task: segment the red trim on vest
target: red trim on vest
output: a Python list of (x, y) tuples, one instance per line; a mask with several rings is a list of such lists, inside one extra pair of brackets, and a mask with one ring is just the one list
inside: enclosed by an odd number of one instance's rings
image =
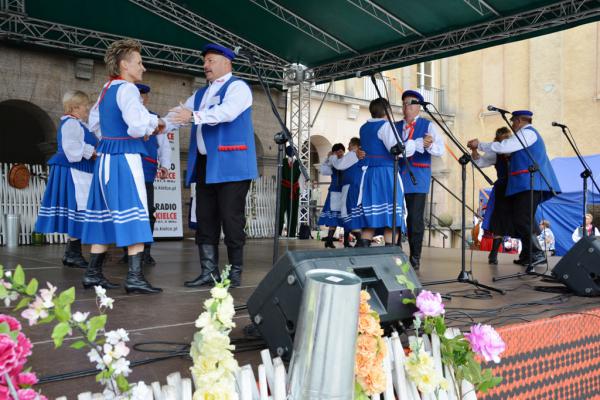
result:
[(240, 151), (247, 150), (249, 146), (245, 145), (228, 145), (230, 146), (220, 145), (222, 146), (218, 146), (218, 151)]
[(519, 175), (522, 174), (529, 173), (529, 170), (527, 169), (523, 169), (525, 170), (520, 170), (512, 172), (511, 171), (511, 176)]
[(144, 158), (143, 156), (143, 159), (153, 164), (158, 164), (158, 161), (157, 160), (150, 157), (145, 156)]
[(99, 105), (102, 101), (104, 97), (112, 82), (112, 81), (117, 80), (122, 80), (122, 77), (120, 76), (116, 76), (114, 77), (110, 77), (109, 81), (108, 82), (103, 89), (103, 90), (97, 103)]
[[(286, 188), (291, 188), (291, 181), (286, 179), (282, 179), (282, 186)], [(293, 184), (294, 190), (298, 190), (299, 188), (299, 182), (297, 181)]]
[(131, 136), (125, 137), (116, 137), (102, 136), (101, 140), (131, 140), (138, 139), (140, 138), (129, 137)]
[(417, 168), (429, 168), (431, 164), (423, 163), (412, 162), (411, 165)]

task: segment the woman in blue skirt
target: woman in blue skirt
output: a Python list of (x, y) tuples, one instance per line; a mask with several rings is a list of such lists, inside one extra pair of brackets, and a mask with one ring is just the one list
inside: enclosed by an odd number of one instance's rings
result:
[(65, 114), (61, 118), (57, 134), (58, 151), (48, 162), (50, 169), (48, 181), (34, 231), (42, 233), (63, 233), (68, 235), (69, 239), (62, 262), (64, 266), (84, 268), (88, 266), (87, 261), (83, 258), (81, 250), (81, 241), (83, 225), (94, 165), (95, 149), (97, 138), (87, 127), (83, 121), (87, 120), (89, 109), (89, 97), (84, 92), (72, 90), (65, 93), (63, 100), (63, 107)]
[[(396, 138), (390, 124), (385, 118), (385, 109), (388, 103), (384, 98), (378, 98), (371, 102), (369, 108), (372, 117), (360, 129), (360, 139), (361, 147), (366, 154), (358, 201), (357, 203), (361, 206), (359, 218), (362, 228), (362, 239), (360, 245), (369, 247), (376, 228), (384, 228), (384, 236), (386, 245), (392, 245), (392, 220), (394, 209), (393, 202), (394, 186), (394, 179), (397, 179), (397, 201), (395, 209), (396, 215), (396, 228), (403, 226), (405, 217), (402, 180), (399, 175), (394, 178), (394, 172), (393, 157), (390, 152), (391, 148), (397, 144)], [(404, 142), (407, 158), (415, 152), (415, 140), (408, 140)]]
[(355, 236), (357, 245), (360, 245), (361, 235), (360, 217), (361, 213), (361, 208), (358, 204), (358, 198), (360, 190), (360, 183), (362, 175), (362, 168), (364, 164), (364, 160), (359, 158), (360, 140), (358, 137), (352, 137), (348, 145), (348, 152), (340, 159), (333, 159), (333, 167), (343, 172), (342, 185), (342, 202), (341, 215), (344, 231), (344, 247), (350, 247), (349, 240), (349, 236), (351, 232)]
[(142, 64), (140, 43), (130, 39), (113, 42), (108, 48), (104, 59), (110, 76), (90, 114), (90, 129), (99, 133), (101, 139), (97, 149), (98, 156), (91, 186), (82, 238), (83, 242), (92, 244), (90, 262), (83, 280), (83, 287), (88, 288), (99, 285), (111, 289), (119, 286), (108, 281), (101, 272), (108, 245), (113, 243), (120, 247), (128, 247), (128, 260), (129, 268), (125, 285), (126, 292), (151, 293), (162, 292), (160, 288), (153, 287), (144, 277), (141, 269), (144, 244), (152, 241), (141, 156), (146, 154), (143, 140), (163, 130), (165, 125), (161, 119), (151, 113), (143, 106), (139, 91), (134, 82), (140, 82), (145, 69)]
[(335, 169), (332, 165), (333, 161), (342, 158), (345, 152), (344, 144), (338, 143), (333, 145), (326, 161), (320, 166), (320, 173), (323, 175), (331, 175), (331, 182), (328, 190), (328, 194), (320, 215), (318, 222), (319, 225), (324, 225), (328, 227), (328, 235), (325, 241), (325, 248), (335, 248), (333, 241), (334, 234), (338, 226), (342, 226), (343, 222), (341, 218), (342, 196), (341, 191), (342, 171)]

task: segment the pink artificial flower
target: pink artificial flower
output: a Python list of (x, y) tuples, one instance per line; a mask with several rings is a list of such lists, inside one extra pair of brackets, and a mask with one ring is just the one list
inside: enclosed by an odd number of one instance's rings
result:
[(39, 394), (35, 391), (32, 389), (19, 389), (17, 393), (18, 395), (19, 400), (46, 400), (48, 399), (44, 396)]
[(23, 385), (31, 386), (35, 385), (38, 381), (38, 379), (35, 373), (31, 372), (27, 372), (25, 373), (21, 373), (17, 376), (16, 383), (20, 386), (25, 386)]
[(27, 359), (32, 353), (32, 345), (29, 339), (21, 332), (20, 332), (17, 338), (17, 349), (16, 349), (19, 365), (23, 365), (26, 363)]
[(436, 317), (445, 314), (444, 306), (440, 293), (433, 293), (426, 290), (422, 290), (419, 294), (416, 299), (416, 305), (419, 311), (414, 314), (420, 318), (427, 317)]
[(10, 373), (18, 364), (17, 343), (11, 339), (8, 335), (4, 334), (0, 334), (0, 377), (6, 373)]
[(470, 344), (473, 351), (484, 358), (488, 362), (493, 360), (496, 364), (500, 362), (500, 354), (505, 351), (506, 346), (501, 337), (493, 327), (489, 325), (476, 324), (472, 326), (469, 333), (464, 334), (465, 338)]
[(20, 331), (21, 329), (21, 325), (18, 320), (11, 316), (6, 315), (4, 314), (0, 314), (0, 323), (6, 322), (8, 325), (10, 330), (13, 331)]
[(8, 387), (3, 385), (0, 385), (0, 400), (5, 400), (10, 399), (9, 395), (10, 395)]
[(34, 302), (30, 303), (29, 307), (21, 313), (21, 316), (29, 321), (29, 326), (35, 325), (39, 319), (43, 319), (48, 316), (48, 312), (44, 306), (44, 302), (41, 297), (37, 296)]

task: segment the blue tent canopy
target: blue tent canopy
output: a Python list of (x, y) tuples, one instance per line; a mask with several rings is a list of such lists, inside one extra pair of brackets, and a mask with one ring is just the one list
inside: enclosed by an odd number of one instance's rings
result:
[[(556, 255), (565, 255), (574, 243), (571, 236), (574, 230), (582, 224), (583, 204), (583, 181), (580, 176), (583, 169), (577, 157), (562, 157), (553, 159), (551, 162), (562, 190), (561, 194), (543, 203), (537, 210), (536, 217), (538, 221), (544, 219), (549, 221), (556, 240)], [(593, 155), (584, 157), (598, 183), (600, 183), (600, 155)], [(588, 204), (600, 204), (600, 195), (593, 185), (590, 179), (588, 179)]]

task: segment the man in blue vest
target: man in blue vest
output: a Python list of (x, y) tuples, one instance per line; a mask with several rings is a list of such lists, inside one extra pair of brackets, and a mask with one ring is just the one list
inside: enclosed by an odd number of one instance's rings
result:
[(192, 126), (186, 179), (186, 183), (196, 182), (196, 211), (197, 223), (196, 242), (198, 246), (202, 270), (199, 276), (184, 285), (188, 287), (212, 285), (214, 279), (220, 279), (218, 264), (218, 246), (222, 228), (231, 268), (229, 276), (231, 287), (240, 287), (243, 262), (243, 247), (245, 243), (245, 203), (251, 180), (258, 176), (252, 117), (252, 93), (250, 87), (242, 80), (232, 75), (232, 62), (236, 55), (231, 49), (217, 44), (208, 44), (203, 49), (205, 75), (209, 85), (199, 89), (182, 105), (173, 109), (167, 118), (177, 125), (192, 122)]
[(419, 269), (424, 231), (424, 214), (426, 198), (430, 188), (431, 174), (431, 156), (441, 157), (445, 151), (444, 137), (439, 134), (436, 125), (424, 117), (419, 117), (420, 109), (420, 104), (412, 104), (412, 100), (424, 101), (423, 97), (419, 92), (412, 90), (406, 90), (402, 95), (402, 103), (404, 119), (396, 124), (397, 129), (403, 141), (415, 140), (415, 154), (408, 158), (411, 170), (416, 179), (416, 186), (411, 179), (404, 162), (400, 162), (400, 168), (407, 210), (407, 233), (410, 251), (410, 262), (414, 269)]
[[(527, 109), (512, 112), (511, 125), (516, 134), (500, 142), (481, 143), (476, 139), (470, 140), (468, 146), (484, 152), (494, 152), (498, 154), (510, 154), (508, 181), (506, 192), (506, 198), (511, 214), (515, 232), (522, 242), (522, 250), (518, 260), (514, 260), (515, 264), (526, 265), (531, 268), (545, 261), (545, 253), (539, 245), (537, 238), (538, 228), (536, 222), (532, 234), (531, 206), (530, 189), (533, 190), (533, 216), (540, 203), (547, 200), (553, 196), (553, 191), (560, 194), (560, 187), (548, 157), (543, 139), (536, 129), (531, 125), (533, 113)], [(518, 136), (530, 152), (539, 171), (534, 173), (533, 187), (531, 188), (529, 168), (533, 163), (517, 137)], [(532, 248), (531, 259), (531, 264), (529, 264), (530, 254), (529, 255), (530, 243)], [(551, 187), (546, 183), (541, 174), (546, 178)]]

